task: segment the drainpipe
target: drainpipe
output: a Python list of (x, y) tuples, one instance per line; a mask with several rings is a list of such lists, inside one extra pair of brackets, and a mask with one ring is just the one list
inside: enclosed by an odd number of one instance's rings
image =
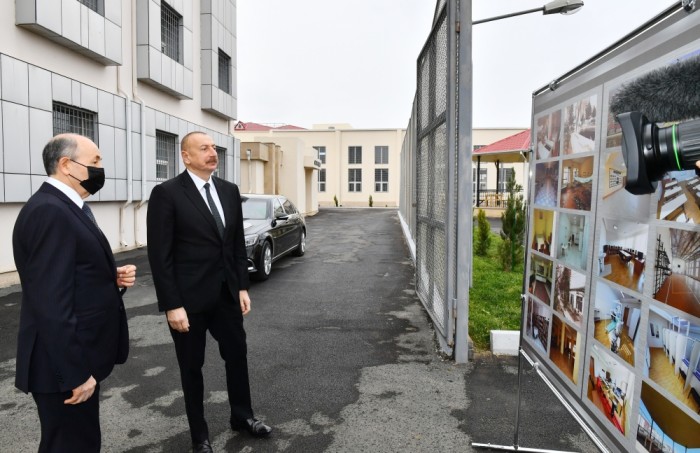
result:
[(252, 188), (252, 178), (251, 157), (251, 149), (247, 149), (246, 152), (248, 164), (248, 183), (249, 181), (248, 193), (253, 193)]
[(125, 239), (125, 210), (133, 201), (133, 151), (131, 137), (132, 132), (131, 115), (131, 100), (129, 96), (123, 89), (121, 85), (121, 75), (120, 66), (116, 66), (117, 76), (117, 92), (125, 98), (126, 108), (125, 107), (126, 127), (126, 145), (127, 159), (126, 163), (127, 167), (127, 199), (124, 204), (120, 207), (119, 234), (119, 242), (120, 246), (125, 247), (128, 245)]
[(131, 15), (132, 33), (131, 37), (132, 67), (132, 91), (133, 99), (139, 103), (141, 107), (140, 114), (141, 174), (141, 200), (136, 206), (134, 212), (134, 231), (135, 245), (139, 248), (147, 244), (138, 240), (139, 223), (138, 218), (139, 209), (147, 202), (146, 196), (147, 184), (147, 175), (146, 171), (147, 163), (146, 138), (146, 119), (145, 121), (146, 106), (145, 101), (138, 96), (137, 83), (138, 83), (136, 75), (137, 73), (136, 30), (136, 0), (132, 0), (131, 11)]

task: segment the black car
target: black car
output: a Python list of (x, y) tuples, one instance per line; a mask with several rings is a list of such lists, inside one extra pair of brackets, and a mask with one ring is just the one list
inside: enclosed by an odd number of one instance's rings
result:
[(242, 210), (243, 214), (246, 250), (248, 257), (248, 269), (253, 280), (266, 280), (271, 273), (272, 263), (287, 254), (291, 253), (296, 256), (304, 256), (306, 244), (306, 227), (304, 219), (292, 202), (283, 196), (273, 195), (242, 194)]

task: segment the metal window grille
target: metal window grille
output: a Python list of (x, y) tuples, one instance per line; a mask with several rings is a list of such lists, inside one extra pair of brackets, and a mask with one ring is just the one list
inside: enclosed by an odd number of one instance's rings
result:
[(375, 146), (375, 164), (388, 164), (388, 146)]
[(223, 178), (221, 179), (226, 179), (226, 148), (216, 146), (216, 149), (218, 161), (217, 167), (213, 174), (218, 177)]
[(348, 172), (349, 189), (348, 187), (349, 192), (362, 192), (362, 169), (349, 169)]
[(362, 162), (362, 147), (360, 146), (350, 146), (348, 149), (348, 163), (351, 164), (361, 164)]
[(174, 9), (165, 2), (161, 2), (161, 50), (163, 54), (178, 62), (182, 62), (180, 49), (181, 37), (182, 16), (177, 13)]
[(104, 0), (78, 0), (79, 2), (80, 3), (99, 14), (104, 16)]
[(93, 142), (98, 143), (97, 130), (97, 114), (93, 112), (64, 104), (53, 102), (53, 131), (54, 135), (62, 133), (75, 133), (90, 138)]
[(318, 158), (322, 164), (326, 164), (326, 147), (324, 146), (315, 146), (313, 147), (316, 151), (317, 149), (317, 154)]
[(219, 70), (218, 68), (219, 86), (218, 84), (219, 89), (231, 95), (231, 76), (230, 74), (231, 60), (230, 56), (229, 56), (220, 49), (219, 48), (218, 54), (218, 58)]
[(375, 192), (388, 192), (388, 169), (375, 169)]
[(321, 169), (319, 170), (318, 179), (318, 191), (321, 192), (325, 192), (326, 190), (326, 169)]
[(175, 167), (177, 147), (178, 140), (176, 135), (160, 131), (156, 131), (156, 181), (165, 181), (175, 176)]

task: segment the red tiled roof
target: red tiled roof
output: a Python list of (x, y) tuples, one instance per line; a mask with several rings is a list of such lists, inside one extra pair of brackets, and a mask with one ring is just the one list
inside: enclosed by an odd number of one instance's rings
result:
[(527, 151), (530, 147), (530, 129), (524, 131), (505, 138), (478, 149), (474, 150), (474, 154), (481, 154), (512, 151)]
[(278, 127), (274, 127), (258, 123), (252, 122), (243, 122), (241, 121), (236, 124), (235, 130), (254, 131), (259, 131), (282, 130), (305, 130), (305, 128), (300, 127), (292, 125), (283, 125)]

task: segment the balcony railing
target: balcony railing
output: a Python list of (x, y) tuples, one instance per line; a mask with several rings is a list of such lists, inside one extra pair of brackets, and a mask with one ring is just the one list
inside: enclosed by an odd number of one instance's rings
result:
[[(499, 191), (495, 189), (480, 189), (478, 195), (478, 204), (477, 201), (477, 191), (473, 190), (473, 201), (472, 203), (474, 207), (504, 208), (509, 197), (509, 192)], [(516, 195), (523, 195), (523, 190), (516, 192)]]

